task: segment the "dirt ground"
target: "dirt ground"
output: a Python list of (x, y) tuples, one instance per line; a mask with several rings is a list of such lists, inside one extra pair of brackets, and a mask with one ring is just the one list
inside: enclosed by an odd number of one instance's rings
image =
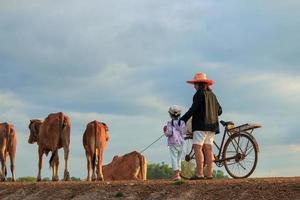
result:
[(84, 181), (74, 182), (54, 182), (26, 183), (16, 183), (8, 182), (0, 183), (0, 200), (21, 199), (26, 199), (30, 200), (39, 199), (72, 199), (76, 200), (89, 199), (145, 199), (149, 200), (162, 199), (172, 200), (170, 199), (198, 199), (236, 199), (253, 199), (257, 200), (262, 199), (282, 200), (287, 199), (300, 199), (300, 177), (293, 177), (291, 178), (255, 178), (236, 180), (232, 179), (220, 180), (206, 180), (190, 181), (174, 182), (165, 180), (153, 181), (139, 181), (97, 182), (89, 183)]

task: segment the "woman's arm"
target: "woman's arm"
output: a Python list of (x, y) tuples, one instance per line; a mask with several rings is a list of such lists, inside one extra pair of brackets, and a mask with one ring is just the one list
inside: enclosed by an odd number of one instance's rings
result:
[(201, 94), (197, 92), (196, 93), (193, 98), (193, 103), (189, 110), (179, 119), (182, 120), (186, 123), (190, 117), (192, 117), (194, 113), (198, 110), (200, 110), (200, 106), (202, 102)]
[(187, 134), (187, 127), (184, 121), (181, 121), (181, 133), (182, 137), (185, 137)]

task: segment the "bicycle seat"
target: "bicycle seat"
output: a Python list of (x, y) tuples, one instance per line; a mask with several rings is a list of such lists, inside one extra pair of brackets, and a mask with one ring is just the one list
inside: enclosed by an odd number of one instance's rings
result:
[(228, 121), (226, 122), (222, 120), (219, 122), (225, 127), (229, 125), (233, 125), (235, 124), (231, 121)]

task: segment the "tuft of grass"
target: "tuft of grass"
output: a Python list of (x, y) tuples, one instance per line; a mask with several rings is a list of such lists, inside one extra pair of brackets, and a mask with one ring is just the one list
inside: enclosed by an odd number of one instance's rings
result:
[(173, 183), (175, 185), (181, 185), (185, 183), (183, 180), (179, 180)]
[(115, 196), (116, 197), (120, 198), (118, 197), (124, 197), (124, 194), (121, 192), (117, 192)]
[(21, 177), (17, 178), (17, 181), (20, 182), (36, 182), (36, 178), (34, 177), (27, 176), (25, 177)]

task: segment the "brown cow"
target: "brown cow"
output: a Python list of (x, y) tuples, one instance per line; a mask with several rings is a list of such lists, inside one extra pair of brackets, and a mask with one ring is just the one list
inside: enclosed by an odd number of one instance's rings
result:
[(103, 167), (103, 172), (105, 180), (146, 180), (147, 176), (147, 162), (144, 156), (138, 152), (134, 151), (134, 152), (129, 153), (122, 156), (115, 156), (112, 161), (112, 162), (104, 166)]
[(65, 115), (61, 112), (49, 114), (47, 118), (43, 121), (39, 120), (30, 120), (29, 128), (30, 130), (30, 135), (28, 141), (28, 143), (32, 144), (37, 142), (38, 148), (39, 161), (38, 166), (38, 172), (37, 181), (41, 181), (42, 158), (44, 153), (47, 155), (51, 150), (52, 154), (49, 162), (52, 169), (52, 181), (59, 181), (58, 172), (59, 159), (58, 154), (58, 149), (63, 148), (64, 150), (64, 158), (65, 162), (64, 179), (65, 181), (69, 180), (68, 164), (68, 160), (70, 139), (70, 121), (69, 117)]
[[(88, 172), (87, 179), (88, 181), (95, 180), (104, 180), (102, 170), (103, 155), (107, 142), (109, 139), (108, 126), (104, 123), (102, 123), (95, 120), (87, 124), (86, 129), (83, 135), (83, 145), (85, 149), (87, 161), (87, 168)], [(97, 176), (96, 178), (95, 171), (97, 172)]]
[(0, 146), (1, 150), (0, 155), (1, 164), (2, 166), (0, 176), (1, 181), (5, 181), (6, 179), (7, 172), (6, 165), (6, 159), (9, 154), (11, 167), (12, 181), (15, 181), (15, 166), (14, 166), (16, 150), (16, 132), (14, 127), (12, 124), (4, 123), (0, 123)]

